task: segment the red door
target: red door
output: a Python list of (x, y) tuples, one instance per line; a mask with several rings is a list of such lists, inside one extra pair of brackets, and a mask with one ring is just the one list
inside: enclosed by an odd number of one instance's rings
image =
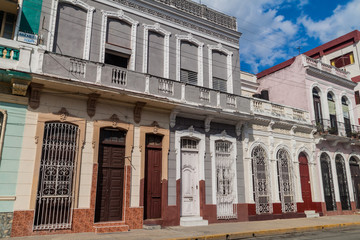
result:
[(162, 153), (161, 142), (161, 138), (157, 140), (157, 136), (152, 135), (148, 137), (148, 142), (146, 150), (145, 183), (145, 194), (144, 215), (144, 219), (152, 219), (161, 218), (161, 192), (162, 158)]
[(305, 155), (306, 154), (300, 153), (299, 158), (299, 162), (300, 176), (301, 182), (302, 196), (304, 203), (304, 210), (312, 210), (312, 199), (311, 192), (310, 179), (309, 174), (308, 161)]

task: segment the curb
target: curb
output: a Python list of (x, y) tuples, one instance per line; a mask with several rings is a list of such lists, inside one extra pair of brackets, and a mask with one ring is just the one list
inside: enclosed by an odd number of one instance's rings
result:
[(228, 240), (246, 238), (250, 238), (260, 236), (273, 235), (277, 235), (298, 232), (313, 231), (325, 229), (345, 227), (354, 226), (359, 226), (360, 222), (352, 222), (350, 223), (345, 223), (329, 224), (312, 226), (298, 227), (289, 228), (275, 229), (263, 230), (243, 232), (236, 232), (228, 233), (214, 234), (204, 235), (189, 237), (170, 238), (167, 240)]

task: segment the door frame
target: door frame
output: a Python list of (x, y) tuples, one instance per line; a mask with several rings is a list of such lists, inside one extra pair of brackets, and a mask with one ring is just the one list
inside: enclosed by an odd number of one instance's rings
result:
[(96, 196), (98, 177), (98, 166), (100, 139), (100, 132), (101, 128), (116, 128), (120, 130), (126, 131), (125, 146), (125, 150), (124, 181), (123, 204), (123, 211), (122, 221), (126, 221), (125, 215), (126, 209), (131, 206), (126, 206), (127, 200), (131, 201), (130, 200), (130, 195), (127, 193), (131, 191), (125, 187), (129, 185), (131, 174), (131, 160), (132, 152), (134, 137), (134, 127), (132, 124), (122, 123), (115, 114), (110, 119), (106, 120), (98, 120), (94, 121), (93, 130), (93, 135), (92, 148), (94, 149), (93, 160), (93, 167), (92, 182), (91, 191), (90, 208), (93, 209), (94, 219), (95, 219)]
[[(144, 207), (145, 198), (144, 200), (145, 194), (145, 188), (144, 183), (145, 177), (146, 143), (146, 134), (150, 134), (161, 135), (163, 136), (162, 141), (162, 165), (161, 182), (163, 183), (163, 180), (168, 180), (168, 163), (169, 141), (169, 137), (170, 133), (169, 129), (162, 128), (155, 122), (150, 126), (140, 126), (140, 149), (141, 153), (140, 176), (140, 192), (139, 205)], [(167, 186), (162, 183), (161, 190), (162, 188), (161, 208), (163, 209), (167, 204)], [(164, 211), (161, 211), (161, 218), (163, 218)], [(166, 194), (166, 197), (162, 197), (165, 196)]]
[[(198, 166), (198, 179), (199, 189), (200, 187), (200, 182), (201, 180), (205, 180), (204, 176), (205, 176), (204, 166), (205, 148), (205, 141), (206, 137), (205, 134), (200, 133), (195, 131), (192, 125), (188, 129), (177, 131), (175, 131), (175, 151), (177, 152), (176, 157), (176, 181), (181, 181), (181, 165), (182, 167), (181, 158), (181, 139), (184, 138), (196, 139), (198, 142), (198, 159), (199, 157)], [(180, 199), (179, 208), (179, 214), (180, 218), (181, 210), (181, 185), (180, 187), (177, 191), (180, 195), (177, 199)], [(201, 191), (199, 191), (199, 212), (201, 216), (201, 210), (202, 204), (205, 204), (200, 201), (201, 199)]]

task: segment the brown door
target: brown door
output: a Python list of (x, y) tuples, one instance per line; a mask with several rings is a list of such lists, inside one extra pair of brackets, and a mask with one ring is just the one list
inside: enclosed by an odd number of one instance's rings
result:
[(301, 182), (302, 196), (304, 203), (304, 210), (311, 210), (312, 208), (312, 199), (311, 192), (310, 179), (309, 174), (308, 161), (305, 155), (306, 154), (300, 153), (299, 158), (300, 178)]
[(350, 167), (351, 175), (353, 186), (354, 196), (357, 210), (358, 209), (360, 209), (360, 170), (359, 165), (356, 161), (355, 159), (351, 158), (350, 161)]
[(145, 194), (144, 219), (150, 219), (161, 218), (161, 193), (162, 157), (161, 139), (153, 139), (160, 136), (151, 135), (147, 137), (148, 142), (146, 150), (146, 163), (145, 170), (146, 168), (145, 177)]
[(99, 147), (99, 160), (98, 171), (97, 192), (96, 201), (95, 220), (96, 222), (111, 221), (117, 221), (122, 220), (123, 198), (124, 177), (125, 149), (123, 142), (115, 141), (111, 141), (104, 139)]

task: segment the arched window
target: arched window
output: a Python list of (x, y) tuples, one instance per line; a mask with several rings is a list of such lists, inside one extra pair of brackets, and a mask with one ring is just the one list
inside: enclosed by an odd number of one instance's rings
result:
[(351, 176), (353, 187), (354, 197), (356, 205), (356, 209), (360, 209), (360, 168), (358, 159), (357, 159), (353, 156), (352, 156), (349, 161), (350, 167)]
[(323, 122), (322, 115), (321, 100), (318, 89), (317, 88), (313, 88), (312, 92), (313, 96), (314, 111), (315, 121), (318, 128), (318, 130), (323, 130)]
[(344, 95), (341, 99), (342, 107), (344, 122), (345, 131), (347, 136), (350, 137), (351, 137), (351, 126), (349, 110), (349, 102), (348, 100)]
[(253, 194), (256, 205), (256, 213), (259, 214), (268, 213), (272, 213), (272, 208), (270, 190), (270, 185), (268, 169), (268, 157), (266, 152), (264, 148), (260, 146), (256, 146), (252, 151), (251, 155), (252, 159), (252, 166), (253, 188)]
[(234, 183), (235, 179), (234, 158), (232, 154), (233, 150), (232, 142), (219, 140), (215, 142), (215, 161), (216, 169), (217, 191), (216, 195), (217, 199), (217, 219), (229, 219), (237, 217), (236, 205), (234, 205), (235, 195)]
[(33, 230), (71, 229), (73, 204), (73, 191), (75, 174), (76, 158), (78, 151), (78, 137), (79, 127), (70, 123), (56, 122), (46, 122), (44, 128), (44, 135), (42, 145), (42, 150), (38, 183)]
[(294, 194), (294, 189), (292, 175), (292, 171), (290, 159), (290, 154), (284, 149), (280, 149), (277, 153), (277, 164), (278, 176), (279, 190), (279, 194), (282, 205), (282, 212), (296, 212), (296, 206)]
[(326, 206), (327, 211), (331, 211), (336, 210), (336, 206), (334, 190), (333, 179), (331, 168), (330, 158), (328, 154), (324, 153), (322, 153), (320, 157), (321, 168), (322, 172), (323, 187), (324, 195)]
[(347, 178), (344, 161), (343, 157), (339, 154), (337, 154), (335, 159), (337, 175), (339, 191), (340, 195), (340, 199), (342, 208), (342, 210), (351, 210), (351, 208), (349, 194), (347, 179)]
[(333, 93), (329, 92), (328, 92), (327, 96), (329, 111), (330, 124), (329, 127), (329, 133), (332, 134), (337, 135), (338, 133), (337, 121), (336, 114), (336, 105), (334, 99)]

